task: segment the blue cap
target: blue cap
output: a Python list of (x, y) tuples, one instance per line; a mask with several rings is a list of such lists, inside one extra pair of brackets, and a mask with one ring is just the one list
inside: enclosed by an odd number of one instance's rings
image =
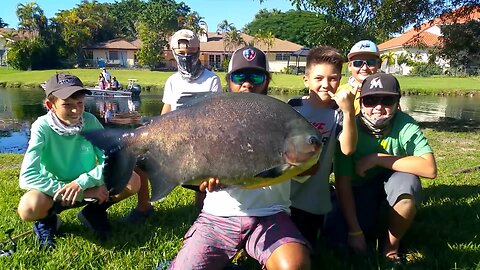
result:
[(360, 54), (370, 54), (379, 57), (380, 55), (379, 49), (375, 43), (369, 40), (362, 40), (358, 42), (357, 42), (351, 49), (347, 56), (349, 60), (350, 58), (354, 56)]

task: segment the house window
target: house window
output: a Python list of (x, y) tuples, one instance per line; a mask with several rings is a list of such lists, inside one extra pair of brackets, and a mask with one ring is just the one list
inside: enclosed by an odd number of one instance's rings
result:
[(275, 56), (275, 60), (278, 61), (288, 61), (290, 57), (290, 53), (276, 53)]
[(119, 52), (117, 51), (109, 51), (109, 59), (112, 60), (119, 60)]
[(219, 55), (209, 55), (209, 66), (215, 70), (221, 69), (221, 56)]
[(88, 50), (84, 51), (85, 60), (86, 59), (93, 59), (93, 51), (91, 50)]

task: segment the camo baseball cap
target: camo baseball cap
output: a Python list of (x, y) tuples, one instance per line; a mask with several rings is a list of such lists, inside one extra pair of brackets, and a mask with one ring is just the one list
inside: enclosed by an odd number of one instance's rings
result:
[(251, 46), (249, 46), (238, 49), (233, 53), (229, 63), (228, 69), (228, 73), (231, 73), (241, 69), (256, 69), (268, 73), (269, 70), (268, 63), (265, 53), (259, 49)]
[(179, 43), (179, 41), (184, 40), (188, 42), (188, 47), (200, 47), (200, 41), (196, 34), (192, 31), (187, 29), (181, 29), (174, 33), (174, 34), (171, 39), (170, 45), (171, 49), (176, 49), (180, 48)]
[(79, 78), (71, 74), (62, 73), (58, 73), (53, 76), (46, 82), (44, 87), (45, 93), (47, 97), (51, 94), (56, 97), (62, 99), (66, 99), (75, 93), (79, 91), (83, 91), (88, 94), (91, 94), (91, 91), (87, 90), (83, 85), (83, 84)]
[(362, 84), (360, 98), (370, 95), (377, 95), (375, 94), (384, 95), (392, 95), (401, 96), (401, 91), (400, 86), (398, 80), (392, 75), (384, 73), (377, 73), (367, 77)]
[(354, 56), (360, 54), (370, 54), (379, 57), (380, 55), (379, 49), (375, 43), (369, 40), (362, 40), (358, 42), (351, 48), (351, 49), (347, 56), (349, 60)]

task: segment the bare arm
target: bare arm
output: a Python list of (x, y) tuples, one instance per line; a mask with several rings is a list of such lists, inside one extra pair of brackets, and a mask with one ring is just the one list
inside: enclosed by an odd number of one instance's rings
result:
[(435, 159), (433, 153), (427, 153), (420, 156), (395, 156), (387, 154), (375, 153), (362, 158), (357, 162), (356, 169), (357, 174), (361, 176), (365, 176), (365, 172), (369, 169), (378, 166), (396, 171), (409, 173), (423, 177), (434, 179), (437, 174), (437, 168)]
[(344, 113), (343, 118), (343, 130), (339, 138), (341, 152), (346, 155), (350, 155), (354, 153), (356, 149), (356, 145), (358, 140), (358, 136), (355, 122), (355, 118), (354, 109), (350, 112)]
[(171, 110), (171, 106), (172, 105), (168, 104), (165, 103), (162, 108), (160, 115), (162, 115), (171, 111), (173, 110)]
[(339, 137), (340, 145), (341, 152), (345, 155), (349, 155), (355, 152), (357, 143), (358, 137), (355, 120), (355, 112), (354, 103), (355, 93), (348, 91), (340, 91), (335, 94), (331, 96), (335, 101), (343, 113), (343, 130)]
[(351, 182), (351, 176), (336, 176), (335, 181), (336, 193), (340, 207), (347, 224), (348, 234), (348, 242), (351, 247), (358, 252), (366, 252), (366, 243), (364, 235), (360, 226), (358, 220), (356, 213), (356, 208), (352, 191)]

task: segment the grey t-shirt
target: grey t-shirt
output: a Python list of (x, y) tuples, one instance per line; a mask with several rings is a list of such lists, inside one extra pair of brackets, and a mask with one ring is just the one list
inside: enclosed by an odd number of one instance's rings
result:
[(329, 178), (332, 171), (332, 164), (336, 146), (339, 135), (342, 130), (343, 113), (337, 107), (325, 108), (320, 108), (311, 106), (306, 99), (297, 98), (288, 102), (313, 125), (319, 130), (322, 135), (323, 146), (319, 161), (319, 167), (318, 171), (304, 182), (300, 183), (294, 180), (291, 181), (291, 195), (292, 207), (317, 215), (322, 215), (328, 213), (332, 207), (330, 199)]

